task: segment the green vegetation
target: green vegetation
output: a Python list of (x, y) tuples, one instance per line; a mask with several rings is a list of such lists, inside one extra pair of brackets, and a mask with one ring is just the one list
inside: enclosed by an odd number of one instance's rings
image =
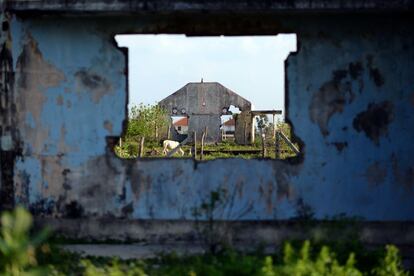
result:
[[(126, 134), (122, 137), (119, 145), (114, 148), (117, 155), (123, 158), (134, 158), (138, 156), (139, 145), (142, 137), (144, 137), (145, 145), (147, 148), (160, 149), (159, 141), (167, 136), (168, 129), (170, 121), (167, 111), (161, 108), (157, 105), (148, 105), (140, 104), (140, 105), (132, 107), (129, 116)], [(159, 155), (162, 150), (161, 151), (154, 154), (155, 155)]]
[[(144, 137), (144, 144), (143, 157), (147, 157), (156, 158), (165, 157), (162, 153), (162, 147), (161, 142), (167, 138), (170, 119), (167, 112), (156, 105), (145, 105), (141, 104), (132, 108), (129, 117), (127, 131), (121, 139), (121, 142), (114, 148), (117, 155), (123, 158), (134, 158), (138, 157), (139, 153), (141, 138)], [(205, 145), (204, 160), (210, 160), (220, 158), (240, 158), (249, 159), (262, 157), (262, 140), (260, 134), (260, 130), (256, 134), (254, 145), (239, 145), (231, 140), (226, 140), (220, 143), (215, 144)], [(266, 137), (265, 142), (266, 153), (265, 158), (275, 158), (275, 138), (273, 138), (273, 125), (268, 120), (266, 116), (257, 119), (257, 124)], [(281, 159), (283, 159), (295, 156), (295, 154), (282, 140), (281, 145)], [(285, 123), (278, 123), (277, 128), (282, 131), (291, 140), (291, 129), (289, 125)], [(184, 157), (191, 157), (191, 149), (192, 145), (186, 145), (182, 147), (185, 153)], [(200, 152), (200, 146), (198, 143), (196, 151)], [(174, 157), (183, 157), (175, 153)]]
[[(386, 246), (385, 250), (369, 251), (353, 244), (350, 248), (342, 246), (320, 244), (307, 241), (286, 243), (280, 251), (272, 255), (267, 255), (260, 251), (244, 254), (230, 249), (221, 251), (214, 254), (210, 253), (194, 256), (177, 256), (176, 254), (162, 255), (156, 258), (141, 260), (119, 260), (115, 258), (83, 257), (77, 254), (67, 252), (54, 245), (46, 244), (47, 231), (42, 231), (39, 235), (31, 236), (29, 231), (32, 225), (32, 216), (22, 208), (18, 208), (14, 211), (3, 213), (1, 217), (0, 256), (0, 275), (83, 275), (87, 276), (104, 275), (245, 275), (348, 275), (352, 276), (367, 275), (381, 276), (386, 275), (402, 276), (410, 274), (403, 270), (397, 247), (390, 245)], [(207, 215), (221, 202), (219, 197), (214, 196), (214, 202), (206, 203), (204, 210)]]

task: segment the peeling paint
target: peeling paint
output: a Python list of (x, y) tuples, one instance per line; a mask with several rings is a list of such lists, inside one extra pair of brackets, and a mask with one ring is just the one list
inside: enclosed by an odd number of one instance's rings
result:
[(111, 122), (107, 120), (105, 120), (104, 123), (104, 128), (109, 132), (107, 133), (112, 134), (113, 132), (113, 126)]
[(336, 113), (342, 113), (345, 105), (353, 102), (354, 95), (349, 85), (342, 81), (348, 76), (348, 72), (344, 70), (338, 70), (333, 73), (332, 80), (327, 82), (321, 86), (319, 90), (315, 93), (312, 99), (309, 109), (310, 117), (313, 122), (318, 124), (322, 134), (325, 136), (329, 135), (328, 125), (330, 118)]
[(367, 62), (369, 70), (370, 78), (373, 80), (377, 87), (380, 87), (384, 85), (385, 81), (384, 77), (378, 68), (373, 65), (373, 56), (371, 55), (370, 54), (367, 58)]
[(75, 73), (77, 81), (77, 86), (76, 90), (80, 93), (85, 91), (89, 91), (94, 102), (94, 103), (98, 103), (102, 97), (108, 94), (113, 92), (111, 85), (106, 78), (91, 70), (82, 69)]
[(353, 120), (353, 128), (359, 132), (363, 131), (369, 139), (371, 139), (378, 147), (379, 143), (380, 136), (386, 136), (388, 132), (388, 126), (392, 121), (394, 116), (393, 113), (393, 105), (389, 102), (386, 101), (378, 104), (370, 103), (365, 111), (360, 112)]
[[(61, 218), (113, 218), (137, 220), (192, 220), (191, 210), (208, 197), (211, 191), (221, 188), (234, 194), (231, 219), (255, 221), (313, 216), (318, 219), (343, 213), (377, 221), (414, 219), (412, 184), (413, 175), (414, 135), (410, 127), (414, 124), (412, 82), (414, 78), (414, 24), (413, 19), (389, 16), (378, 18), (365, 15), (346, 17), (280, 15), (277, 19), (272, 16), (245, 15), (242, 21), (237, 11), (232, 17), (225, 12), (212, 16), (207, 13), (192, 22), (194, 14), (157, 17), (144, 22), (140, 16), (96, 18), (92, 15), (75, 19), (64, 17), (16, 17), (9, 26), (13, 43), (12, 62), (16, 62), (13, 88), (15, 103), (15, 116), (0, 115), (2, 120), (16, 119), (8, 123), (19, 135), (11, 135), (14, 146), (23, 146), (22, 156), (0, 156), (2, 168), (2, 189), (4, 172), (14, 172), (8, 178), (14, 185), (16, 202), (27, 206), (38, 216)], [(142, 33), (230, 34), (275, 34), (281, 32), (296, 32), (299, 41), (298, 52), (286, 60), (286, 116), (294, 127), (294, 134), (302, 140), (303, 157), (300, 163), (291, 161), (230, 159), (198, 162), (189, 159), (119, 160), (110, 149), (121, 134), (127, 108), (126, 52), (116, 48), (113, 35), (127, 31)], [(248, 210), (241, 219), (234, 215)], [(393, 162), (387, 162), (392, 152), (395, 157)]]
[(399, 162), (397, 157), (394, 153), (391, 157), (393, 175), (396, 182), (404, 187), (409, 191), (410, 191), (414, 192), (414, 166), (410, 166), (410, 165), (403, 168)]
[[(45, 148), (44, 141), (49, 137), (49, 129), (43, 127), (41, 116), (42, 111), (47, 99), (44, 90), (57, 86), (65, 79), (63, 73), (51, 64), (43, 59), (43, 56), (38, 47), (38, 45), (31, 35), (29, 35), (17, 60), (16, 69), (16, 83), (19, 96), (17, 99), (17, 109), (23, 111), (19, 113), (19, 124), (25, 137), (25, 150), (34, 150), (40, 154)], [(34, 129), (26, 120), (26, 114), (30, 113), (34, 121)], [(30, 149), (26, 148), (29, 144)]]
[(336, 148), (338, 152), (342, 152), (348, 145), (348, 143), (346, 142), (333, 142), (332, 145), (334, 145)]
[(369, 184), (376, 186), (384, 183), (385, 179), (387, 176), (387, 168), (383, 165), (382, 165), (378, 162), (376, 162), (367, 167), (365, 175), (364, 175), (367, 180)]

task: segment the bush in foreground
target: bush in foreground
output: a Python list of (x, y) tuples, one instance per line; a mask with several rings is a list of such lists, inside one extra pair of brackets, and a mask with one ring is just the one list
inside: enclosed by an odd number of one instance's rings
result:
[(386, 246), (385, 253), (377, 258), (374, 266), (368, 267), (358, 263), (357, 253), (348, 252), (346, 261), (339, 261), (336, 253), (327, 246), (322, 246), (317, 250), (306, 240), (298, 250), (289, 243), (285, 243), (282, 253), (271, 256), (266, 256), (262, 254), (241, 254), (231, 250), (216, 255), (210, 254), (195, 256), (179, 257), (173, 254), (162, 256), (154, 259), (121, 261), (114, 258), (99, 258), (93, 257), (83, 258), (76, 254), (66, 252), (54, 245), (49, 245), (45, 242), (48, 233), (44, 231), (37, 235), (31, 236), (29, 231), (32, 225), (32, 216), (22, 208), (17, 208), (12, 212), (6, 212), (1, 215), (0, 256), (0, 275), (83, 275), (87, 276), (104, 275), (125, 275), (129, 276), (160, 275), (261, 275), (269, 276), (278, 275), (315, 275), (345, 275), (349, 276), (370, 275), (381, 276), (385, 275), (404, 276), (410, 274), (402, 269), (400, 256), (396, 247), (391, 245)]

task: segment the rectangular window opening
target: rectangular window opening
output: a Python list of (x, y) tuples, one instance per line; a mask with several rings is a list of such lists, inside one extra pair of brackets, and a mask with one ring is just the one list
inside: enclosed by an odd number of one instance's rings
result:
[(276, 36), (204, 37), (187, 37), (183, 35), (115, 35), (119, 47), (128, 47), (129, 112), (127, 129), (114, 148), (116, 154), (122, 158), (194, 158), (198, 160), (210, 160), (220, 158), (257, 158), (284, 159), (297, 156), (300, 152), (299, 145), (292, 142), (293, 133), (289, 124), (285, 122), (285, 61), (289, 54), (296, 51), (296, 34), (285, 34)]

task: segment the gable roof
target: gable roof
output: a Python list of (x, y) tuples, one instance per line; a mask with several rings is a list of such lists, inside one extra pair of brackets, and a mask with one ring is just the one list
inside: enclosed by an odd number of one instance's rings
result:
[(174, 123), (172, 124), (175, 126), (188, 126), (188, 117), (184, 117), (184, 118), (178, 120)]
[(221, 114), (223, 109), (231, 106), (232, 105), (237, 107), (242, 111), (251, 110), (251, 102), (217, 82), (190, 82), (181, 88), (167, 97), (158, 102), (159, 106), (160, 106), (173, 114), (173, 110), (178, 111), (178, 114), (182, 114), (179, 111), (184, 110), (183, 114)]
[(224, 126), (235, 126), (235, 122), (234, 118), (232, 118), (228, 120), (223, 123)]

